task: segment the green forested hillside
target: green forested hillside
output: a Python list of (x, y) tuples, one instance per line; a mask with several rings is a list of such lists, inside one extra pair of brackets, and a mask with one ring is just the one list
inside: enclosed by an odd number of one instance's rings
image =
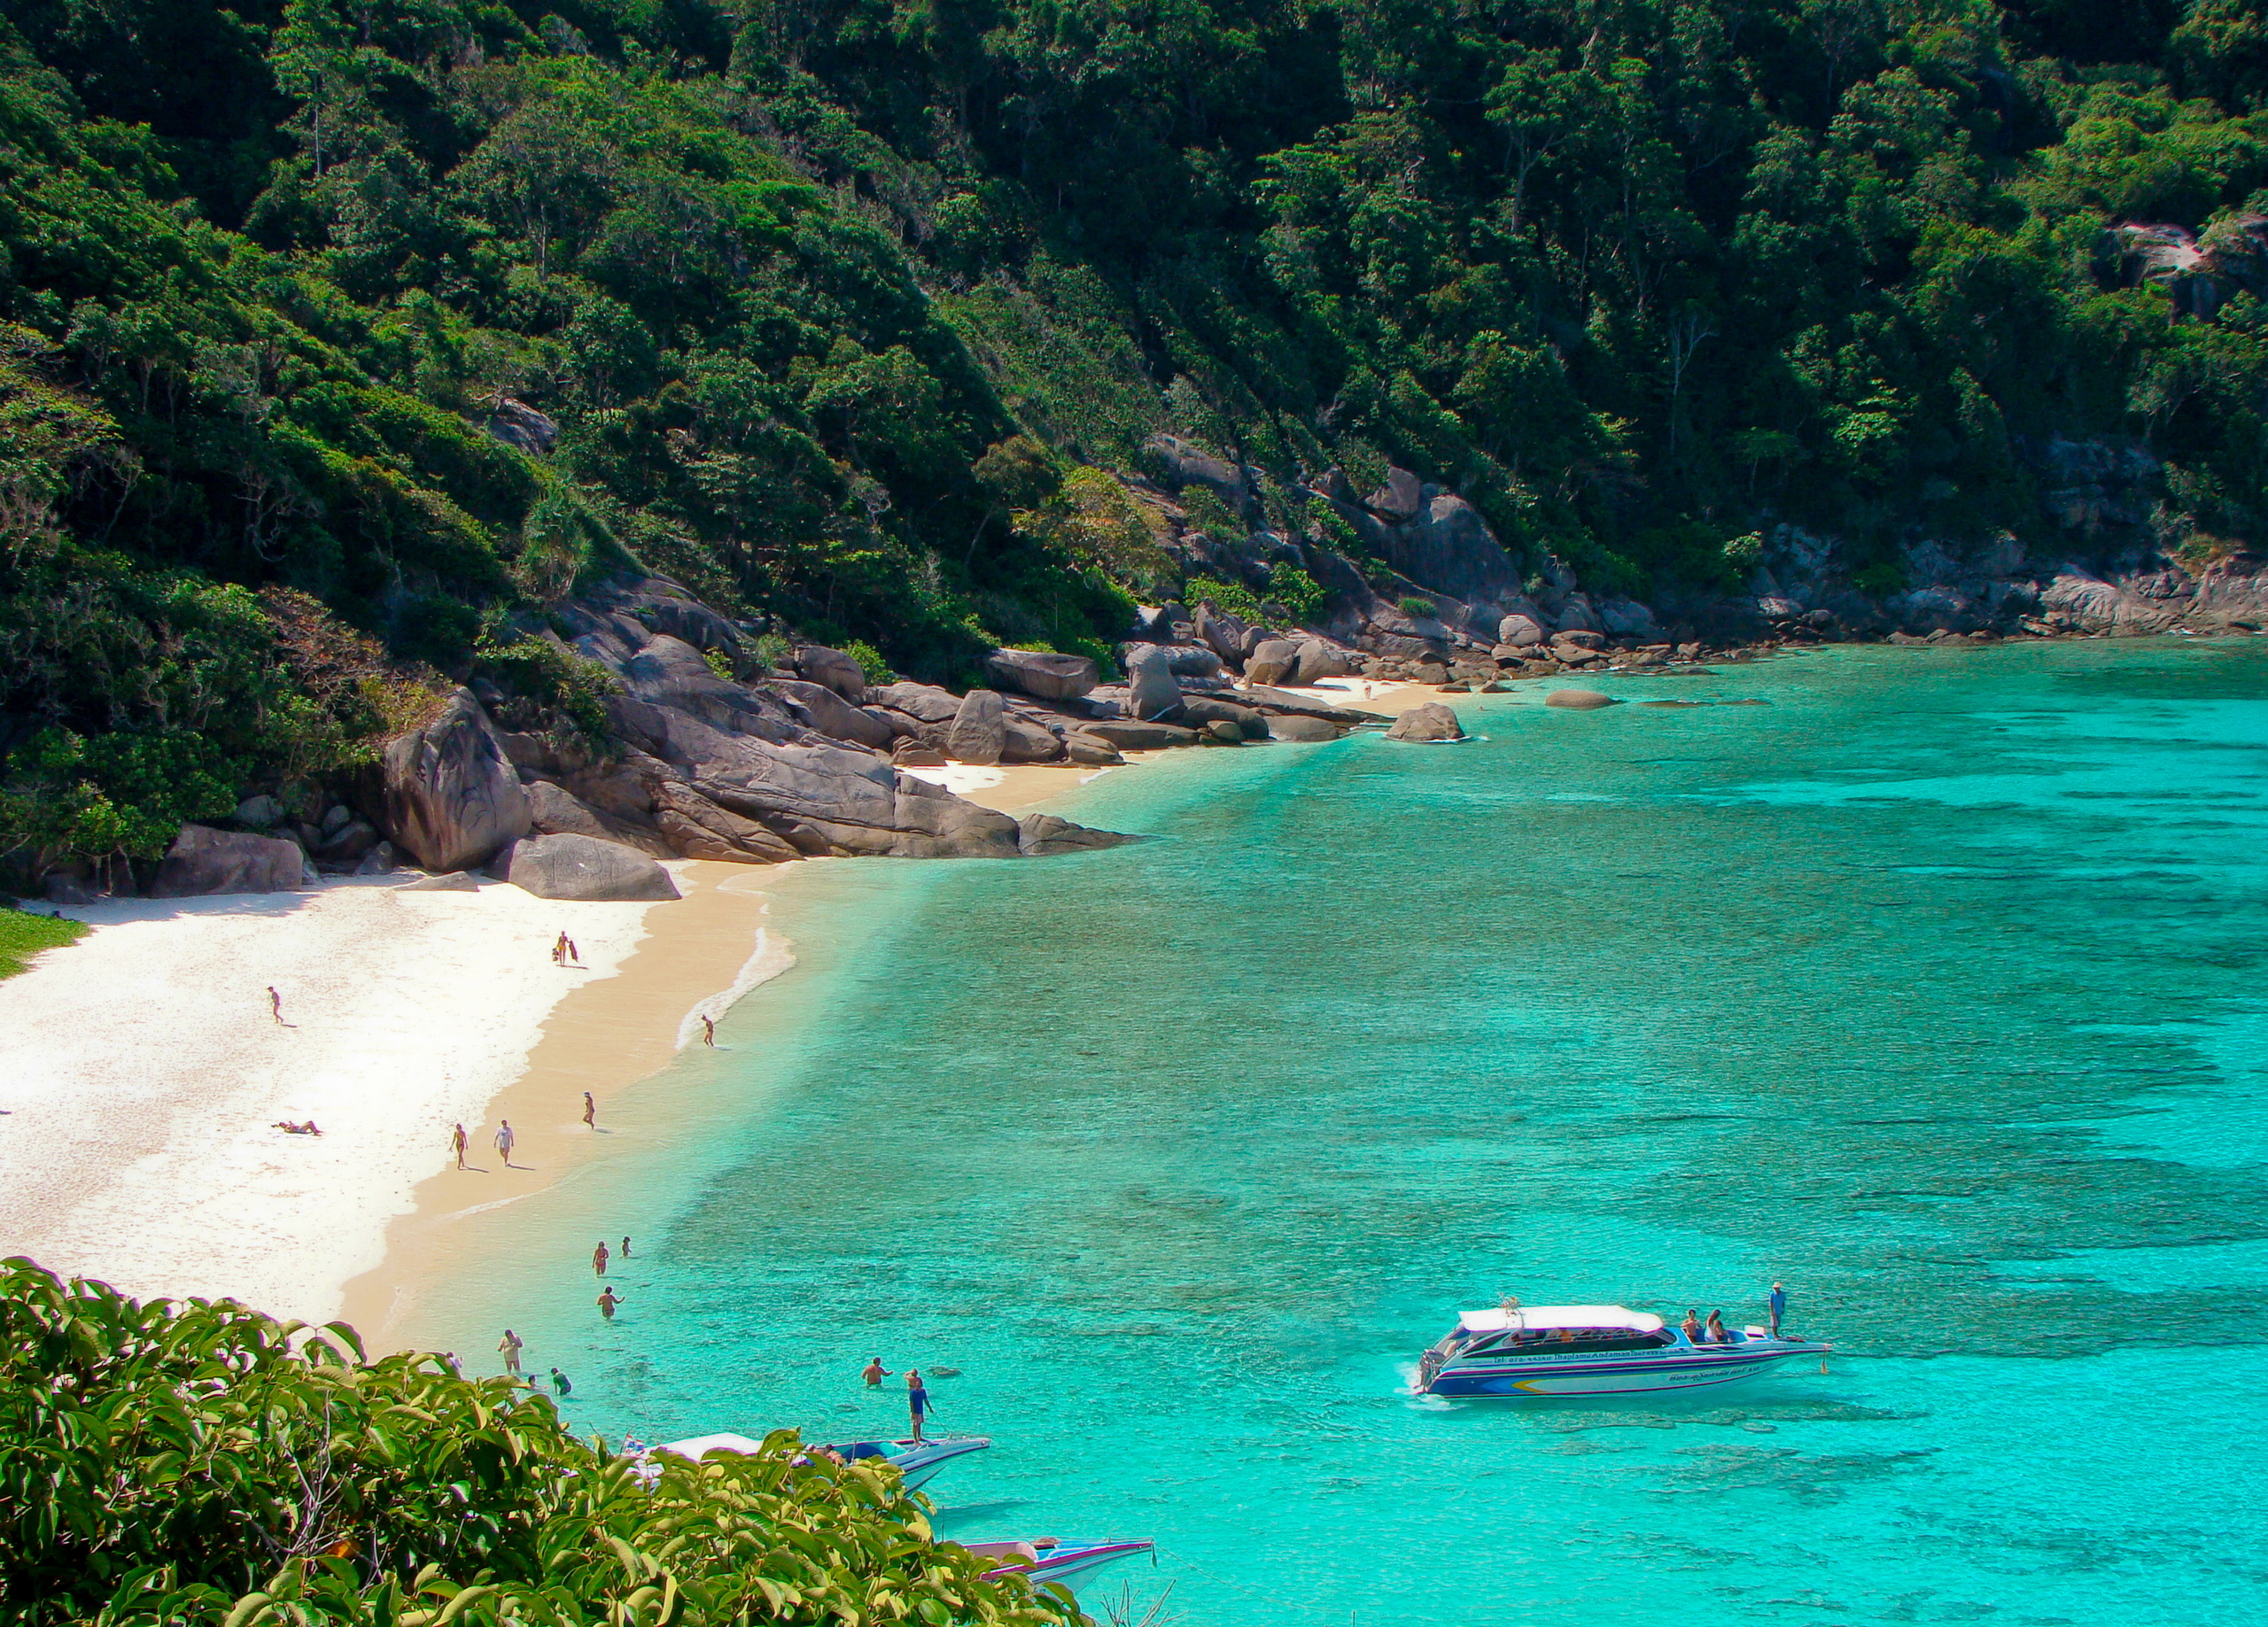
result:
[[(1517, 559), (1559, 555), (1597, 588), (1643, 596), (1737, 582), (1764, 525), (1790, 521), (1836, 538), (1860, 586), (1898, 587), (1903, 540), (1960, 548), (2044, 528), (2042, 461), (2074, 441), (2150, 470), (2148, 541), (2194, 562), (2247, 549), (2268, 526), (2262, 387), (2268, 383), (2268, 20), (2250, 0), (1792, 0), (1413, 4), (1398, 0), (0, 0), (0, 842), (19, 853), (155, 852), (181, 818), (223, 812), (245, 789), (338, 771), (423, 703), (415, 662), (567, 704), (579, 677), (529, 633), (540, 606), (634, 560), (718, 604), (946, 679), (1001, 639), (1108, 655), (1132, 600), (1177, 592), (1176, 527), (1214, 532), (1251, 578), (1355, 536), (1309, 483), (1359, 495), (1396, 462), (1471, 498)], [(1175, 514), (1130, 491), (1160, 431), (1262, 472), (1252, 512), (1198, 492)]]

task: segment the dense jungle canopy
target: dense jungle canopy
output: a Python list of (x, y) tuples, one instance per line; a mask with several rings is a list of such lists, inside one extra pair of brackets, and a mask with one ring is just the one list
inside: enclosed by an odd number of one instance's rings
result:
[[(1923, 533), (1955, 548), (2039, 526), (2039, 448), (2073, 441), (2142, 450), (2162, 471), (2157, 535), (2193, 559), (2245, 550), (2267, 530), (2268, 21), (2256, 0), (0, 0), (0, 847), (144, 856), (250, 787), (339, 772), (420, 702), (414, 662), (571, 707), (586, 678), (531, 631), (542, 606), (635, 559), (757, 626), (784, 625), (923, 678), (958, 678), (997, 641), (1109, 655), (1132, 600), (1176, 591), (1175, 528), (1188, 523), (1247, 548), (1253, 571), (1352, 538), (1309, 486), (1335, 467), (1360, 493), (1395, 462), (1466, 494), (1516, 555), (1557, 554), (1612, 592), (1735, 580), (1760, 525), (1791, 521), (1838, 539), (1856, 581), (1896, 586), (1899, 540)], [(1162, 431), (1262, 471), (1262, 514), (1143, 501), (1144, 440)]]

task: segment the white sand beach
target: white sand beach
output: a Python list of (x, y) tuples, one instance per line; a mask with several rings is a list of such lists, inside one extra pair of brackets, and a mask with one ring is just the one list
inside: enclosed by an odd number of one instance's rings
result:
[[(751, 988), (794, 965), (793, 946), (761, 926), (770, 868), (677, 861), (683, 901), (667, 904), (549, 903), (502, 882), (464, 892), (403, 890), (397, 876), (330, 882), (303, 893), (109, 903), (64, 911), (96, 930), (0, 985), (0, 1255), (27, 1255), (62, 1274), (97, 1277), (139, 1297), (232, 1296), (276, 1314), (322, 1321), (345, 1313), (381, 1340), (406, 1283), (445, 1267), (454, 1219), (539, 1189), (603, 1147), (579, 1121), (584, 1090), (599, 1101), (662, 1068)], [(1051, 765), (954, 768), (925, 772), (978, 802), (1018, 814), (1052, 801), (1107, 770)], [(1304, 693), (1386, 713), (1431, 697), (1429, 690), (1353, 684)], [(563, 929), (577, 942), (586, 970), (555, 967), (548, 951)], [(518, 1138), (510, 1171), (494, 1155), (498, 1117), (510, 1118)], [(449, 1130), (462, 1122), (476, 1170), (454, 1169)], [(316, 1122), (321, 1136), (287, 1134), (277, 1121)], [(281, 1023), (269, 1011), (269, 985), (282, 996)]]
[[(321, 1320), (338, 1313), (345, 1282), (380, 1263), (389, 1220), (411, 1207), (416, 1184), (447, 1163), (450, 1128), (460, 1120), (492, 1160), (490, 1102), (523, 1073), (548, 1019), (574, 990), (610, 980), (646, 936), (653, 904), (550, 903), (500, 882), (470, 892), (400, 891), (397, 878), (331, 883), (305, 893), (111, 903), (68, 911), (97, 930), (0, 984), (0, 1253), (29, 1256), (59, 1273), (98, 1277), (137, 1296), (232, 1295), (275, 1313)], [(716, 987), (753, 982), (764, 947), (742, 935), (745, 958), (655, 1018), (675, 1038), (689, 1008)], [(524, 1138), (579, 1120), (579, 1094), (550, 1104), (543, 1122), (517, 1127)], [(563, 929), (575, 940), (587, 971), (562, 970), (549, 948)], [(319, 1138), (276, 1128), (284, 1120), (317, 1123)], [(282, 1022), (270, 1014), (269, 984), (282, 996)]]

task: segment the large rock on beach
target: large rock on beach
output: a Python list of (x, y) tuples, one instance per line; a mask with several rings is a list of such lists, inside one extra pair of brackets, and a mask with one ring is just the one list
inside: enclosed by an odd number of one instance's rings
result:
[(1195, 636), (1216, 651), (1224, 661), (1241, 664), (1262, 637), (1258, 629), (1203, 600), (1193, 610), (1192, 623)]
[(1386, 732), (1386, 738), (1394, 740), (1425, 743), (1456, 741), (1466, 737), (1452, 709), (1439, 702), (1422, 703), (1402, 714)]
[(1113, 766), (1123, 764), (1124, 759), (1118, 747), (1083, 728), (1070, 732), (1065, 738), (1066, 751), (1074, 764), (1092, 766)]
[(962, 700), (947, 734), (946, 751), (950, 756), (966, 764), (991, 765), (1001, 762), (1006, 742), (1003, 703), (999, 694), (988, 689), (971, 690)]
[(681, 896), (670, 873), (653, 859), (621, 844), (579, 834), (563, 833), (539, 836), (519, 841), (513, 848), (506, 879), (540, 898), (590, 902), (648, 902), (675, 899)]
[(1094, 662), (1086, 656), (1002, 647), (994, 651), (985, 662), (987, 675), (1001, 687), (1043, 700), (1071, 700), (1085, 694), (1095, 687), (1099, 677)]
[(531, 829), (531, 817), (524, 792), (485, 712), (470, 693), (460, 688), (433, 721), (390, 742), (384, 753), (382, 829), (423, 869), (441, 872), (475, 868)]
[(853, 704), (860, 704), (866, 699), (866, 686), (863, 669), (854, 658), (841, 650), (814, 645), (803, 647), (795, 652), (795, 663), (798, 674), (806, 680), (823, 685)]
[(1581, 688), (1570, 688), (1552, 691), (1545, 699), (1545, 706), (1574, 709), (1595, 709), (1608, 707), (1617, 703), (1614, 698), (1601, 692)]
[(1291, 680), (1299, 661), (1300, 645), (1297, 641), (1279, 639), (1260, 640), (1253, 648), (1246, 664), (1245, 675), (1249, 685), (1271, 686)]
[(683, 857), (742, 863), (772, 864), (791, 862), (804, 856), (794, 845), (765, 825), (721, 807), (683, 782), (663, 780), (654, 785), (655, 824), (673, 853)]
[(887, 751), (898, 737), (899, 731), (882, 717), (861, 706), (854, 705), (828, 686), (805, 680), (775, 679), (768, 685), (812, 731), (827, 738)]
[(1174, 675), (1172, 653), (1166, 646), (1143, 645), (1134, 647), (1128, 652), (1127, 709), (1132, 719), (1146, 722), (1170, 717), (1178, 713), (1184, 697)]
[(1350, 676), (1360, 670), (1348, 652), (1322, 639), (1310, 638), (1300, 641), (1289, 681), (1297, 686), (1311, 686), (1324, 678)]
[(224, 894), (257, 894), (296, 890), (312, 878), (305, 854), (295, 841), (245, 833), (226, 832), (194, 824), (184, 825), (162, 862), (148, 893), (153, 899)]
[(1094, 721), (1084, 724), (1080, 732), (1091, 738), (1103, 740), (1122, 751), (1160, 749), (1195, 745), (1200, 741), (1198, 730), (1169, 724), (1116, 719)]
[[(545, 834), (579, 834), (629, 846), (655, 857), (679, 856), (680, 851), (655, 827), (602, 812), (558, 785), (537, 779), (525, 785), (533, 831)], [(687, 854), (683, 856), (715, 856), (708, 854)]]
[(1545, 640), (1545, 632), (1536, 620), (1527, 615), (1515, 613), (1504, 616), (1498, 624), (1497, 637), (1499, 643), (1517, 650), (1531, 648), (1542, 645)]
[(1002, 717), (1003, 748), (1000, 762), (1010, 764), (1059, 763), (1065, 757), (1065, 746), (1053, 729), (1039, 720), (1009, 709)]
[(1297, 695), (1254, 683), (1235, 691), (1237, 702), (1274, 716), (1301, 716), (1318, 718), (1347, 728), (1363, 723), (1382, 723), (1390, 721), (1383, 715), (1350, 708), (1335, 707), (1315, 698)]
[(1270, 729), (1267, 718), (1256, 709), (1212, 697), (1188, 697), (1184, 702), (1183, 716), (1186, 724), (1200, 727), (1220, 723), (1234, 725), (1242, 740), (1262, 740), (1270, 738)]

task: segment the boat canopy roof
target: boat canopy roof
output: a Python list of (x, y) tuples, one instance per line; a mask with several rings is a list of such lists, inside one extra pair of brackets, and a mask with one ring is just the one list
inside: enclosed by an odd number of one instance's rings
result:
[(657, 1445), (653, 1449), (697, 1461), (711, 1452), (720, 1451), (751, 1455), (761, 1453), (763, 1442), (736, 1433), (720, 1432)]
[(1643, 1333), (1658, 1331), (1665, 1325), (1662, 1317), (1651, 1313), (1635, 1312), (1620, 1305), (1542, 1305), (1467, 1311), (1460, 1318), (1459, 1331), (1469, 1334), (1495, 1333), (1515, 1328), (1534, 1330), (1556, 1330), (1561, 1329), (1625, 1329)]

